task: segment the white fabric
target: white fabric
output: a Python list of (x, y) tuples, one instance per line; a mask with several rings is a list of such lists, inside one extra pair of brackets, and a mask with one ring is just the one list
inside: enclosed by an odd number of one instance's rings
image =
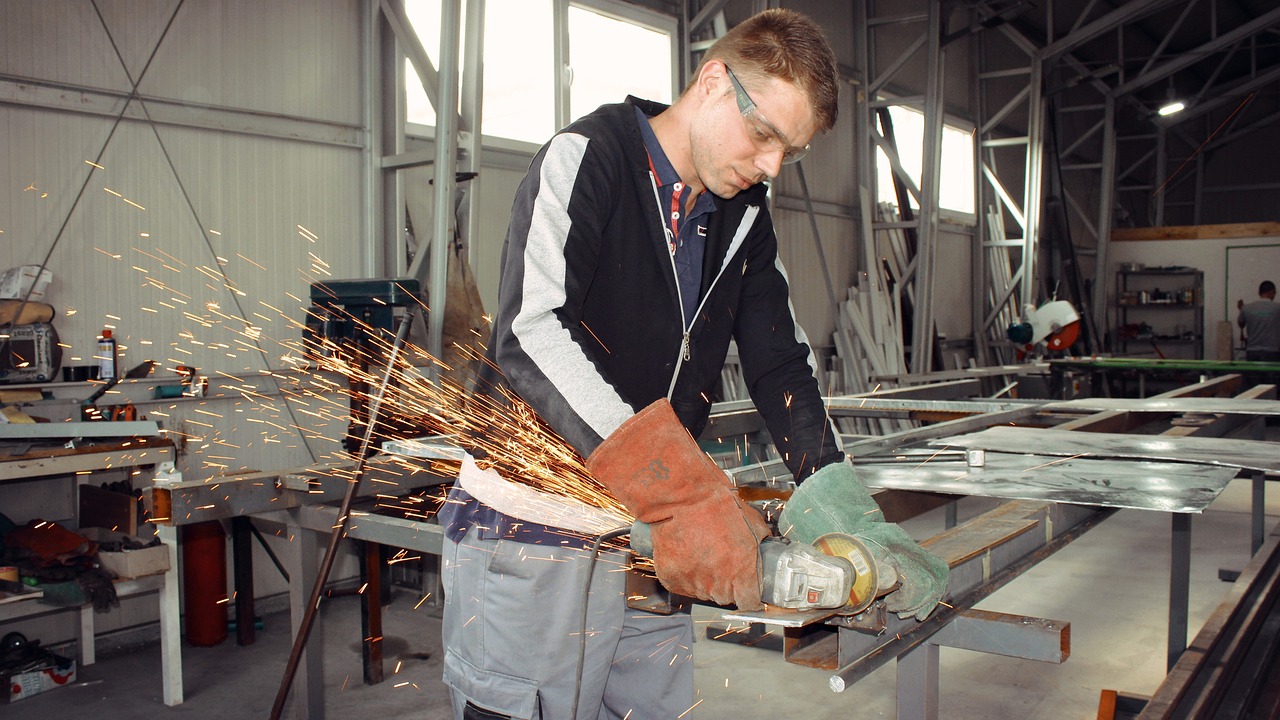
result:
[(633, 518), (589, 505), (573, 498), (538, 491), (528, 486), (507, 480), (492, 468), (485, 470), (480, 469), (469, 454), (463, 460), (457, 484), (474, 498), (498, 511), (521, 520), (561, 528), (588, 535), (598, 535), (622, 527), (630, 527)]

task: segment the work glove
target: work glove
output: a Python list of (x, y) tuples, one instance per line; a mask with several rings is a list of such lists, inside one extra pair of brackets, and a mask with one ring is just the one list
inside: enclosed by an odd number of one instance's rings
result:
[(880, 586), (886, 585), (883, 573), (886, 568), (895, 574), (901, 586), (885, 597), (885, 606), (901, 618), (915, 616), (917, 620), (924, 620), (936, 606), (946, 589), (949, 572), (948, 563), (916, 544), (899, 525), (887, 523), (881, 510), (846, 461), (825, 466), (798, 486), (786, 504), (777, 524), (783, 537), (812, 544), (824, 534), (841, 533), (859, 538), (865, 543), (875, 558), (882, 574)]
[(670, 403), (665, 398), (650, 405), (622, 424), (587, 459), (588, 470), (642, 522), (650, 526), (654, 563), (659, 581), (670, 591), (723, 605), (734, 604), (741, 610), (762, 609), (758, 545), (771, 531), (759, 513), (741, 501), (726, 474), (704, 453), (678, 419)]

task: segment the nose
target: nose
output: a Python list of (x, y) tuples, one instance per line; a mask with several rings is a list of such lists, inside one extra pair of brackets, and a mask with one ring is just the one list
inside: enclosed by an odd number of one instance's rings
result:
[(764, 150), (756, 154), (754, 162), (754, 166), (770, 178), (776, 178), (780, 173), (785, 150), (779, 149), (776, 150)]

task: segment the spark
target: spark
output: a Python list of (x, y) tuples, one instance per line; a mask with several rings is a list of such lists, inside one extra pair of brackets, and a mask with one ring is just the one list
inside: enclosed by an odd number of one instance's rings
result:
[(678, 717), (677, 715), (677, 720), (679, 720), (689, 714), (690, 712), (704, 701), (704, 699), (700, 699), (691, 706), (691, 707), (682, 713)]

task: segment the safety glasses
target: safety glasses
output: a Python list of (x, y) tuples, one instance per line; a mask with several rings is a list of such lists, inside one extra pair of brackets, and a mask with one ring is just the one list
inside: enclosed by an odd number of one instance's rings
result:
[(749, 137), (762, 150), (772, 152), (783, 151), (782, 164), (796, 163), (810, 151), (810, 145), (799, 147), (792, 145), (783, 133), (774, 125), (761, 115), (755, 103), (729, 67), (725, 65), (726, 71), (736, 93), (737, 105), (744, 120)]

